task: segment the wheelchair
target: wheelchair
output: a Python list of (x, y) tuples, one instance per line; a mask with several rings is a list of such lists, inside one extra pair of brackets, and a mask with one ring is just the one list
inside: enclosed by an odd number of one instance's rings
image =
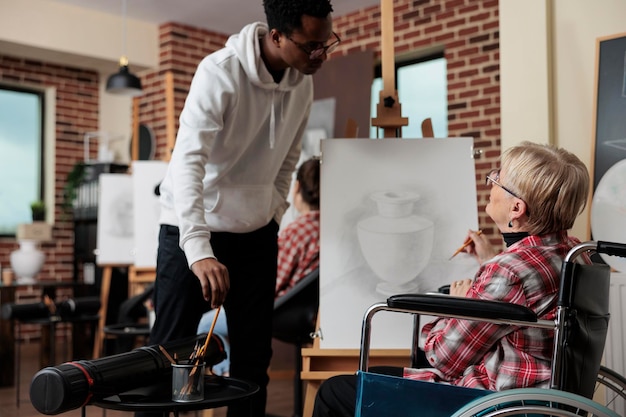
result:
[[(609, 318), (609, 293), (610, 267), (602, 262), (586, 265), (574, 261), (586, 251), (626, 257), (626, 244), (590, 241), (578, 245), (569, 251), (562, 264), (556, 316), (554, 320), (539, 319), (535, 313), (524, 306), (500, 302), (454, 297), (437, 293), (396, 295), (388, 298), (386, 302), (374, 304), (365, 312), (362, 327), (361, 347), (357, 387), (356, 417), (435, 417), (539, 416), (570, 417), (577, 416), (618, 417), (617, 413), (609, 408), (626, 399), (626, 378), (601, 366)], [(414, 364), (419, 341), (419, 317), (423, 315), (483, 321), (500, 324), (549, 329), (555, 331), (550, 389), (525, 388), (513, 389), (498, 392), (420, 381), (368, 372), (372, 321), (375, 314), (381, 311), (414, 314), (414, 326), (411, 359)], [(604, 391), (599, 397), (604, 399), (604, 405), (592, 400), (599, 387)]]

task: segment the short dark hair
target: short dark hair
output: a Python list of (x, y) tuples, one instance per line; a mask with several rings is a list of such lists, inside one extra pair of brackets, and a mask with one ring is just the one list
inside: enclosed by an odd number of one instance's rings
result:
[(318, 157), (314, 157), (302, 163), (297, 171), (296, 178), (300, 185), (300, 194), (304, 202), (308, 204), (312, 210), (319, 210), (320, 202), (320, 160)]
[(333, 10), (332, 6), (329, 0), (264, 0), (263, 3), (268, 26), (270, 30), (275, 28), (282, 33), (289, 35), (295, 30), (302, 28), (302, 23), (301, 19), (303, 15), (307, 15), (318, 18), (326, 18)]

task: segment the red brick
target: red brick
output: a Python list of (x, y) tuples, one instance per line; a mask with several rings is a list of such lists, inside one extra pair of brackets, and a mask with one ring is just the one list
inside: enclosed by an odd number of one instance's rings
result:
[(465, 18), (461, 18), (453, 21), (447, 22), (446, 25), (447, 28), (450, 28), (465, 24), (466, 22)]

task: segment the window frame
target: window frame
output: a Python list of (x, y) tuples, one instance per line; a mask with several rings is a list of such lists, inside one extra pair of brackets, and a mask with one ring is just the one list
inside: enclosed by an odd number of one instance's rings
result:
[[(402, 67), (421, 63), (441, 58), (445, 58), (445, 54), (443, 50), (437, 50), (439, 51), (429, 52), (425, 54), (413, 55), (414, 54), (407, 55), (403, 57), (396, 57), (394, 68), (395, 75), (394, 80), (395, 83), (394, 88), (397, 89), (398, 76), (397, 78), (398, 69)], [(382, 78), (382, 63), (379, 62), (374, 69), (374, 78)]]
[[(46, 91), (35, 87), (29, 87), (24, 85), (20, 85), (0, 83), (0, 90), (14, 92), (29, 94), (36, 96), (38, 100), (39, 120), (39, 141), (38, 145), (39, 151), (39, 174), (37, 179), (38, 183), (38, 190), (34, 199), (44, 201), (48, 207), (46, 199), (47, 194), (46, 185), (46, 133), (46, 102), (47, 100)], [(14, 233), (8, 233), (0, 231), (0, 238), (15, 238), (17, 231), (17, 224)], [(30, 218), (30, 205), (24, 210), (27, 210)]]
[[(446, 59), (444, 48), (434, 47), (427, 50), (414, 51), (401, 55), (395, 57), (394, 66), (394, 89), (398, 92), (398, 72), (400, 68), (422, 63), (438, 59)], [(382, 62), (379, 61), (374, 68), (373, 82), (379, 78), (382, 78)], [(376, 136), (372, 136), (372, 132), (376, 127), (371, 125), (371, 118), (375, 117), (375, 115), (371, 114), (369, 130), (370, 128), (370, 138), (373, 139), (379, 138), (378, 134)], [(370, 103), (371, 108), (375, 108), (377, 103)], [(448, 115), (446, 106), (446, 122)], [(446, 98), (448, 93), (446, 85)], [(376, 132), (380, 134), (380, 129)]]

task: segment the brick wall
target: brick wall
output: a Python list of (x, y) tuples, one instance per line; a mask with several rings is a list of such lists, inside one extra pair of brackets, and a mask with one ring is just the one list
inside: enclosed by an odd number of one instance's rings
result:
[[(54, 168), (55, 176), (55, 202), (54, 209), (56, 221), (53, 228), (53, 241), (41, 244), (46, 256), (46, 261), (38, 279), (56, 281), (67, 281), (72, 279), (73, 267), (73, 228), (71, 217), (62, 211), (63, 195), (63, 188), (67, 175), (77, 161), (83, 161), (83, 139), (84, 133), (98, 130), (98, 73), (93, 71), (8, 56), (0, 55), (0, 83), (43, 88), (55, 87), (56, 91), (55, 133), (56, 139), (55, 145), (56, 161)], [(0, 264), (9, 268), (9, 253), (19, 247), (14, 239), (1, 238), (0, 243)], [(9, 177), (11, 173), (3, 173), (3, 178)]]
[(164, 99), (166, 94), (165, 75), (168, 71), (173, 74), (174, 88), (174, 113), (175, 133), (178, 127), (178, 119), (188, 92), (189, 87), (197, 66), (203, 57), (221, 48), (226, 43), (227, 35), (176, 23), (166, 23), (160, 27), (159, 34), (160, 51), (159, 62), (159, 69), (142, 77), (145, 92), (140, 99), (140, 122), (150, 126), (154, 131), (157, 143), (156, 158), (167, 160), (170, 150), (167, 146), (166, 103)]
[[(55, 135), (55, 146), (56, 162), (54, 167), (55, 177), (54, 187), (55, 203), (53, 208), (56, 220), (52, 232), (52, 242), (41, 243), (41, 249), (45, 252), (46, 260), (42, 269), (36, 279), (44, 281), (71, 281), (73, 276), (73, 224), (70, 216), (62, 211), (63, 191), (66, 176), (76, 162), (83, 160), (83, 136), (85, 132), (96, 131), (98, 127), (98, 73), (93, 71), (8, 56), (0, 55), (0, 83), (38, 88), (48, 88), (52, 87), (56, 88)], [(0, 238), (0, 263), (6, 268), (10, 267), (10, 253), (19, 247), (14, 238)], [(26, 287), (16, 292), (16, 302), (27, 303), (40, 301), (40, 292), (30, 287)], [(27, 325), (21, 328), (21, 338), (26, 340), (40, 338), (40, 326)], [(71, 289), (62, 289), (56, 294), (61, 297), (71, 295)], [(10, 178), (11, 173), (1, 172), (4, 179)], [(68, 330), (60, 327), (58, 335), (62, 335)]]

